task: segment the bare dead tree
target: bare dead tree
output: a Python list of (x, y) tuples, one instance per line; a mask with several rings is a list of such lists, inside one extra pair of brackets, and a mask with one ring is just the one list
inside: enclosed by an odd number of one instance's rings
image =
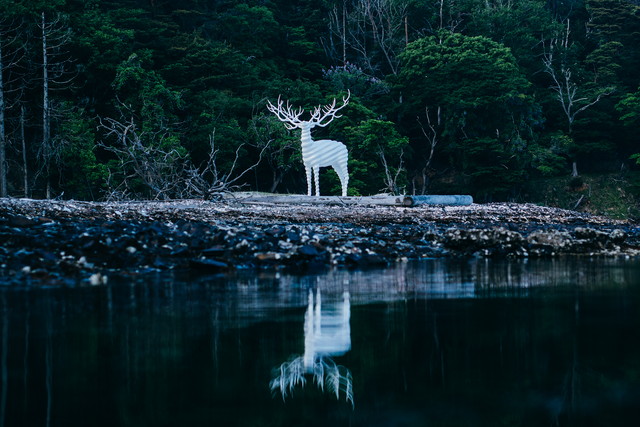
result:
[(53, 112), (50, 91), (55, 88), (60, 89), (68, 86), (76, 75), (68, 70), (71, 63), (65, 48), (70, 41), (71, 35), (70, 29), (65, 23), (63, 18), (59, 15), (55, 18), (48, 21), (43, 11), (39, 25), (41, 31), (42, 49), (42, 92), (43, 96), (42, 107), (42, 140), (38, 152), (38, 156), (43, 162), (41, 168), (46, 178), (46, 197), (51, 198), (51, 177), (50, 172), (52, 159), (60, 153), (60, 147), (55, 145), (51, 135), (52, 117)]
[(258, 160), (254, 164), (240, 172), (236, 172), (242, 149), (244, 144), (239, 145), (236, 149), (234, 159), (229, 169), (226, 173), (221, 171), (218, 166), (218, 157), (219, 151), (216, 147), (215, 142), (215, 128), (209, 137), (210, 149), (209, 156), (204, 168), (198, 168), (190, 163), (186, 166), (185, 192), (182, 197), (202, 197), (206, 199), (214, 198), (223, 193), (228, 192), (241, 187), (239, 183), (242, 178), (248, 173), (258, 167), (263, 158), (265, 152), (269, 146), (269, 141), (261, 149)]
[(21, 58), (24, 54), (24, 46), (21, 46), (16, 35), (20, 26), (8, 21), (4, 19), (0, 19), (0, 197), (7, 197), (7, 178), (8, 170), (6, 153), (8, 145), (6, 123), (6, 110), (8, 106), (6, 95), (11, 91), (7, 87), (14, 79), (6, 79), (5, 75), (12, 69), (16, 67)]
[[(116, 183), (110, 180), (110, 199), (124, 199), (129, 198), (132, 192), (138, 197), (136, 186), (132, 181), (137, 180), (141, 181), (155, 199), (169, 199), (176, 192), (178, 184), (176, 175), (182, 175), (185, 158), (184, 154), (173, 148), (165, 149), (161, 148), (163, 140), (167, 137), (167, 132), (159, 133), (147, 137), (143, 132), (139, 131), (133, 118), (127, 121), (122, 121), (110, 118), (100, 119), (99, 128), (105, 131), (106, 139), (115, 140), (115, 144), (99, 143), (100, 147), (114, 154), (117, 159), (117, 170), (116, 174), (111, 173), (111, 178), (121, 175)], [(153, 141), (154, 144), (145, 143), (145, 139)]]
[[(421, 130), (427, 141), (429, 146), (429, 153), (428, 157), (426, 161), (426, 168), (430, 167), (436, 147), (438, 143), (438, 133), (432, 121), (428, 105), (425, 109), (425, 115), (427, 123), (428, 133), (421, 121), (419, 117), (416, 118), (421, 128)], [(441, 125), (441, 107), (438, 105), (436, 114), (437, 126)]]
[(352, 10), (348, 10), (345, 2), (341, 8), (336, 7), (330, 12), (329, 29), (332, 36), (339, 38), (342, 50), (342, 61), (344, 66), (347, 62), (347, 49), (354, 51), (358, 57), (355, 62), (372, 75), (380, 74), (376, 64), (377, 59), (374, 55), (381, 55), (392, 74), (397, 74), (399, 69), (398, 55), (408, 42), (407, 2), (392, 0), (355, 0)]
[[(439, 33), (443, 30), (447, 29), (452, 32), (457, 32), (462, 24), (463, 22), (463, 14), (455, 11), (455, 0), (437, 0), (437, 22), (435, 28), (435, 32)], [(443, 42), (441, 38), (439, 42)]]
[(401, 193), (398, 185), (398, 181), (402, 172), (404, 171), (404, 161), (403, 157), (404, 153), (404, 150), (401, 150), (399, 157), (399, 163), (397, 167), (395, 167), (395, 171), (393, 171), (389, 164), (383, 149), (381, 147), (378, 152), (385, 174), (384, 180), (385, 186), (385, 190), (393, 194), (399, 194)]
[[(569, 133), (571, 134), (573, 123), (578, 115), (596, 104), (604, 97), (614, 92), (615, 88), (611, 87), (606, 87), (590, 92), (579, 86), (572, 69), (572, 65), (568, 59), (567, 52), (571, 47), (572, 43), (570, 37), (571, 30), (570, 20), (566, 19), (564, 33), (559, 37), (551, 39), (545, 48), (542, 59), (544, 70), (551, 78), (552, 82), (550, 87), (556, 94), (556, 98), (560, 104), (567, 120)], [(572, 164), (572, 177), (578, 176), (577, 162), (574, 157)]]
[(5, 114), (4, 85), (3, 74), (4, 76), (4, 62), (3, 51), (5, 36), (4, 30), (0, 29), (0, 197), (7, 197), (7, 173), (6, 150)]
[(150, 135), (141, 132), (132, 117), (126, 120), (118, 120), (111, 118), (100, 119), (99, 128), (105, 132), (105, 138), (113, 143), (100, 142), (98, 146), (114, 155), (116, 159), (116, 169), (109, 169), (109, 193), (106, 199), (115, 200), (144, 197), (136, 183), (142, 183), (152, 199), (168, 199), (197, 197), (210, 198), (234, 188), (243, 177), (260, 163), (264, 149), (261, 151), (258, 162), (241, 172), (236, 172), (242, 145), (236, 149), (235, 157), (229, 170), (225, 172), (220, 171), (217, 161), (218, 151), (215, 145), (215, 131), (211, 133), (209, 158), (204, 166), (200, 168), (194, 165), (187, 154), (177, 148), (163, 148), (163, 140), (169, 137), (167, 130)]
[[(426, 126), (421, 122), (419, 115), (416, 119), (427, 142), (429, 150), (429, 154), (421, 171), (421, 187), (420, 194), (425, 194), (427, 189), (428, 177), (436, 147), (439, 141), (436, 126), (440, 126), (441, 122), (441, 107), (437, 106), (436, 117), (436, 123), (434, 124), (431, 118), (431, 114), (428, 106), (425, 107)], [(414, 176), (413, 183), (413, 192), (416, 193), (416, 179)]]
[(272, 172), (272, 180), (269, 192), (273, 193), (282, 182), (286, 174), (296, 166), (296, 162), (292, 162), (291, 158), (300, 153), (300, 149), (298, 141), (287, 132), (280, 124), (277, 118), (270, 116), (260, 114), (254, 116), (249, 123), (249, 127), (253, 135), (256, 147), (264, 151), (264, 158)]
[(23, 192), (25, 198), (29, 197), (29, 179), (27, 157), (27, 148), (25, 132), (26, 120), (26, 109), (23, 103), (20, 107), (20, 121), (19, 128), (22, 153), (23, 180), (24, 194)]

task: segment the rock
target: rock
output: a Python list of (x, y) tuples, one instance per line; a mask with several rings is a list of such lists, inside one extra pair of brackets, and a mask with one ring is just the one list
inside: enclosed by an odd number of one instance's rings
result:
[(532, 233), (527, 237), (527, 241), (533, 250), (543, 250), (559, 252), (568, 252), (573, 246), (573, 240), (570, 234), (566, 232), (562, 232), (555, 230), (550, 231), (537, 231)]
[(621, 244), (622, 243), (627, 239), (628, 235), (626, 232), (620, 229), (615, 229), (609, 233), (609, 240), (617, 244)]
[(211, 271), (216, 272), (225, 271), (229, 269), (229, 265), (225, 262), (209, 259), (191, 259), (190, 262), (190, 267), (199, 270)]
[(285, 227), (281, 226), (274, 226), (265, 231), (267, 235), (274, 237), (278, 237), (284, 234), (285, 232)]
[(320, 254), (320, 253), (316, 247), (310, 244), (306, 244), (297, 248), (297, 253), (300, 255), (308, 257), (314, 257)]
[(215, 257), (223, 255), (225, 253), (226, 249), (223, 245), (217, 245), (208, 248), (201, 251), (202, 255), (207, 256), (207, 257), (211, 256)]
[(105, 285), (108, 283), (108, 277), (104, 276), (100, 273), (95, 273), (90, 276), (89, 281), (89, 282), (92, 286)]
[(436, 256), (475, 256), (498, 257), (552, 256), (562, 254), (598, 254), (606, 256), (638, 256), (640, 252), (640, 230), (634, 222), (615, 221), (574, 212), (523, 204), (494, 204), (465, 206), (401, 208), (341, 207), (246, 206), (198, 201), (119, 203), (89, 203), (9, 199), (0, 200), (0, 283), (72, 284), (86, 281), (92, 275), (138, 274), (147, 270), (191, 269), (207, 273), (225, 272), (237, 268), (287, 268), (308, 270), (332, 265), (356, 268), (387, 265), (392, 262)]
[(274, 252), (269, 252), (265, 253), (256, 253), (254, 257), (260, 261), (277, 261), (283, 259), (284, 257), (282, 253)]
[(286, 233), (286, 237), (288, 241), (295, 244), (301, 241), (301, 235), (295, 231), (289, 231)]
[(485, 255), (498, 253), (514, 254), (521, 250), (525, 240), (521, 234), (502, 227), (492, 229), (472, 229), (468, 230), (460, 229), (450, 229), (445, 232), (443, 242), (445, 248), (465, 253), (475, 253), (482, 250)]
[(576, 227), (573, 232), (574, 237), (581, 240), (605, 242), (609, 240), (609, 233), (591, 228), (580, 227)]
[(355, 254), (350, 254), (345, 257), (347, 265), (355, 266), (360, 268), (367, 267), (380, 267), (388, 265), (388, 261), (383, 257), (378, 254), (365, 254), (361, 255)]
[(10, 226), (17, 227), (28, 227), (33, 226), (39, 224), (39, 221), (22, 215), (8, 215), (7, 221)]

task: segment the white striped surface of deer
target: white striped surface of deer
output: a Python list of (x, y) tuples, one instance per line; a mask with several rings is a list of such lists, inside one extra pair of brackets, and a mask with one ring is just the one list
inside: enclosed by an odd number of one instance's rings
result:
[(315, 195), (319, 197), (319, 171), (321, 167), (332, 167), (337, 173), (341, 183), (343, 197), (347, 195), (347, 188), (349, 179), (348, 170), (348, 151), (345, 145), (341, 142), (333, 140), (320, 140), (314, 141), (311, 136), (311, 129), (317, 126), (325, 127), (334, 119), (342, 116), (336, 113), (348, 104), (350, 96), (350, 91), (347, 96), (342, 98), (342, 106), (336, 107), (336, 99), (329, 105), (315, 107), (309, 120), (301, 120), (300, 117), (304, 112), (303, 108), (293, 109), (289, 103), (284, 104), (279, 96), (276, 106), (267, 100), (267, 107), (280, 121), (284, 122), (286, 127), (291, 130), (297, 128), (301, 129), (301, 141), (302, 157), (306, 173), (308, 188), (307, 195), (312, 196), (312, 177), (315, 182)]

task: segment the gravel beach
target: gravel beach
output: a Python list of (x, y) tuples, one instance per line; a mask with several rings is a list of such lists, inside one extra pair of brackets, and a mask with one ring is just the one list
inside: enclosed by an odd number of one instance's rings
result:
[(640, 230), (637, 223), (600, 217), (572, 211), (527, 204), (498, 203), (463, 206), (420, 206), (414, 207), (248, 204), (229, 199), (217, 202), (196, 200), (119, 202), (92, 202), (0, 198), (0, 285), (67, 286), (106, 284), (112, 275), (132, 275), (165, 270), (186, 270), (206, 274), (220, 274), (239, 269), (284, 269), (302, 272), (334, 266), (348, 268), (364, 268), (429, 257), (479, 257), (640, 256)]

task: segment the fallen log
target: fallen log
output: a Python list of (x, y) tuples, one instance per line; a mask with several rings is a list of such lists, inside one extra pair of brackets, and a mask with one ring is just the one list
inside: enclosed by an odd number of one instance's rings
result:
[(360, 197), (350, 196), (345, 197), (337, 196), (318, 196), (296, 195), (283, 195), (252, 193), (232, 193), (224, 198), (228, 200), (232, 200), (246, 204), (278, 204), (301, 205), (371, 205), (394, 206), (404, 206), (404, 196), (364, 196)]
[(473, 200), (471, 196), (463, 195), (458, 195), (398, 196), (381, 195), (371, 196), (347, 196), (347, 197), (335, 196), (280, 195), (264, 193), (234, 193), (224, 196), (226, 200), (239, 202), (245, 204), (277, 204), (300, 205), (337, 205), (346, 206), (350, 205), (369, 206), (389, 206), (410, 207), (422, 205), (456, 205), (461, 206), (473, 204)]

